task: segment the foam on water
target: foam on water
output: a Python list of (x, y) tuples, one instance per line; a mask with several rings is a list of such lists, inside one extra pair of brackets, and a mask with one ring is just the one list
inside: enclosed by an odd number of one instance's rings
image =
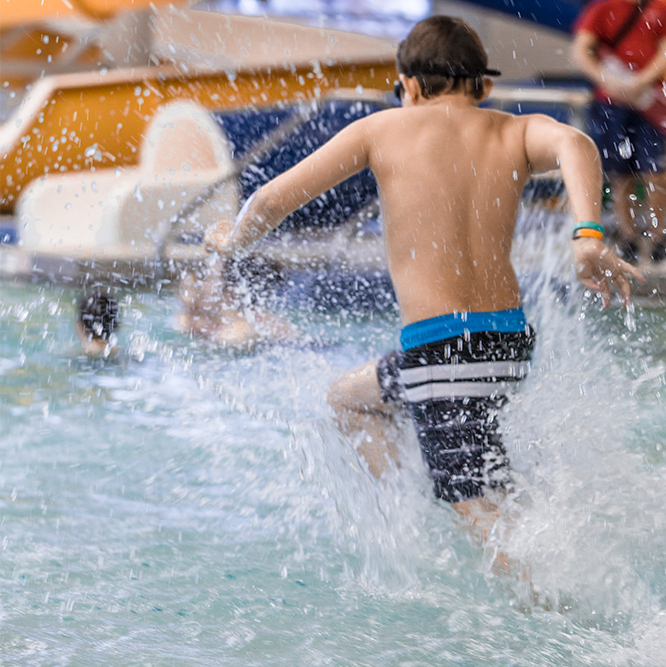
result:
[[(336, 431), (325, 394), (336, 375), (397, 344), (397, 320), (391, 315), (350, 318), (311, 313), (306, 330), (324, 345), (265, 349), (252, 355), (224, 353), (173, 331), (177, 302), (173, 295), (127, 295), (121, 308), (125, 325), (119, 336), (130, 358), (119, 364), (80, 359), (73, 339), (74, 292), (60, 288), (2, 285), (0, 291), (1, 462), (0, 654), (4, 665), (410, 665), (662, 667), (666, 653), (666, 463), (664, 453), (666, 422), (662, 403), (666, 312), (636, 308), (634, 332), (626, 326), (622, 308), (601, 312), (598, 300), (573, 284), (567, 238), (537, 231), (520, 237), (515, 250), (526, 294), (526, 311), (539, 332), (532, 373), (505, 410), (502, 429), (515, 472), (516, 491), (506, 500), (506, 512), (485, 552), (469, 541), (450, 508), (433, 500), (411, 425), (402, 427), (402, 465), (379, 483), (369, 475), (352, 442)], [(492, 551), (499, 547), (531, 567), (537, 604), (523, 583), (491, 574)], [(303, 315), (289, 314), (303, 326)]]

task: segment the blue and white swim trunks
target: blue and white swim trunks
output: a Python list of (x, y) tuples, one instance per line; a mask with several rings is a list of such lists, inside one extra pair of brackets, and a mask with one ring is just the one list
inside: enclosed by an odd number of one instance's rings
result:
[(536, 333), (526, 321), (522, 308), (486, 313), (455, 313), (418, 322), (404, 327), (401, 336), (402, 351), (392, 351), (377, 362), (377, 376), (384, 401), (405, 403), (411, 414), (424, 458), (433, 478), (435, 494), (446, 501), (454, 503), (480, 496), (489, 488), (504, 487), (509, 480), (509, 464), (497, 427), (497, 412), (506, 401), (507, 394), (528, 374)]

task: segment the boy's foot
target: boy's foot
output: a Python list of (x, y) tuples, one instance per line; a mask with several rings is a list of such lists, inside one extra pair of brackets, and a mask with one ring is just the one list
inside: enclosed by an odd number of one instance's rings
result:
[(666, 258), (666, 245), (662, 242), (657, 242), (653, 244), (651, 251), (651, 258), (654, 263), (658, 263), (663, 262)]
[(619, 253), (622, 259), (630, 264), (634, 265), (638, 263), (640, 258), (638, 246), (634, 241), (621, 241), (619, 244)]

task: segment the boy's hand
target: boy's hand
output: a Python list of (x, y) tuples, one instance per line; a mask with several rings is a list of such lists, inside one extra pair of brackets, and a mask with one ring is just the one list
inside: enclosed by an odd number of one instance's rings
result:
[(610, 285), (614, 283), (626, 306), (630, 304), (630, 287), (628, 276), (635, 278), (641, 283), (645, 283), (645, 279), (637, 269), (619, 258), (614, 251), (605, 245), (600, 239), (590, 238), (580, 238), (574, 241), (574, 258), (576, 274), (579, 280), (588, 288), (601, 293), (604, 308), (609, 308), (611, 292)]
[(228, 253), (228, 247), (230, 243), (231, 234), (233, 227), (232, 223), (225, 221), (220, 221), (215, 225), (208, 228), (204, 235), (204, 247), (210, 252), (216, 252), (223, 256)]

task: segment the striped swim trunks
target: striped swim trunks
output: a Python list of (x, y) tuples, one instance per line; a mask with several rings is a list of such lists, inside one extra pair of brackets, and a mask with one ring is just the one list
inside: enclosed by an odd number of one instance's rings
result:
[(526, 323), (521, 309), (494, 313), (469, 313), (435, 318), (404, 327), (401, 338), (404, 350), (390, 352), (377, 362), (377, 374), (383, 401), (405, 403), (411, 414), (425, 461), (430, 471), (436, 496), (453, 503), (481, 496), (487, 488), (505, 487), (510, 478), (508, 459), (497, 428), (497, 414), (511, 391), (528, 373), (535, 340), (534, 329)]

